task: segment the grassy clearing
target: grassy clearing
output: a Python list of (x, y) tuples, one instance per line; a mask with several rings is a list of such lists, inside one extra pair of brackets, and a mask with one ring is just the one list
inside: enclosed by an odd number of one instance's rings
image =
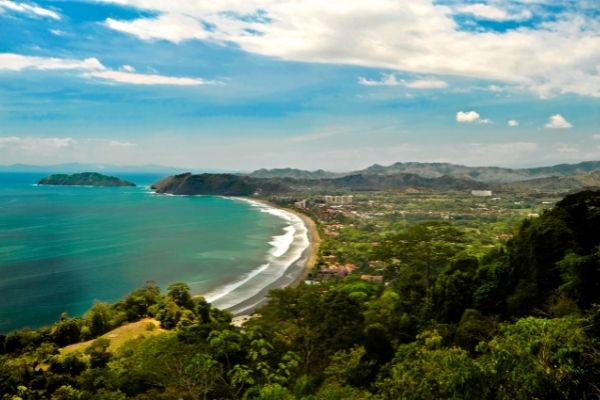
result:
[[(139, 321), (127, 324), (110, 331), (100, 337), (110, 339), (110, 345), (108, 351), (113, 352), (120, 348), (125, 342), (144, 336), (146, 337), (161, 334), (166, 331), (160, 327), (160, 322), (152, 318), (146, 318)], [(77, 351), (83, 352), (94, 340), (87, 341), (70, 345), (65, 347), (60, 350), (60, 354), (65, 355)]]

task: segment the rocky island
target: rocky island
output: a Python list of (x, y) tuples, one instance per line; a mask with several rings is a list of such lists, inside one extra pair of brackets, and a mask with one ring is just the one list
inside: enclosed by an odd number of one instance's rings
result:
[(136, 186), (134, 183), (120, 179), (116, 177), (108, 176), (93, 172), (86, 172), (82, 173), (78, 173), (70, 175), (64, 174), (53, 174), (43, 179), (38, 182), (39, 185), (54, 185), (77, 186), (117, 187), (132, 187)]

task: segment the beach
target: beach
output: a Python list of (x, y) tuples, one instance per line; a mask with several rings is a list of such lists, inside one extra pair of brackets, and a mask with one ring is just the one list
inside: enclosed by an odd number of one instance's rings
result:
[(266, 200), (253, 198), (252, 199), (235, 197), (231, 199), (242, 201), (280, 211), (292, 215), (300, 220), (306, 229), (306, 237), (308, 244), (303, 250), (300, 256), (288, 266), (284, 274), (264, 287), (259, 291), (250, 297), (226, 309), (231, 312), (234, 316), (242, 316), (251, 314), (258, 308), (266, 303), (268, 292), (273, 289), (278, 289), (288, 287), (296, 287), (305, 280), (311, 270), (316, 264), (320, 242), (320, 238), (316, 224), (311, 218), (304, 214), (295, 210), (278, 206)]

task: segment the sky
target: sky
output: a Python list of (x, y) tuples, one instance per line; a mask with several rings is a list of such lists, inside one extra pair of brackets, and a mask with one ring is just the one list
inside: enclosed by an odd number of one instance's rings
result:
[(522, 167), (600, 159), (600, 9), (596, 0), (439, 0), (174, 0), (0, 1), (0, 165), (18, 163), (42, 165), (77, 162), (89, 164), (136, 165), (155, 164), (194, 169), (248, 170), (281, 167), (343, 171), (379, 164), (414, 161)]

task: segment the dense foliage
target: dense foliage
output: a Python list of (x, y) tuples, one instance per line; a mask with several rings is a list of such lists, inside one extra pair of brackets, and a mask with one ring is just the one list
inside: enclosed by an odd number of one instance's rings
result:
[[(478, 258), (468, 251), (468, 238), (450, 223), (422, 223), (397, 232), (377, 248), (379, 258), (386, 259), (386, 285), (365, 282), (351, 275), (343, 280), (325, 280), (317, 284), (272, 291), (269, 303), (258, 311), (260, 315), (239, 328), (230, 324), (231, 316), (210, 306), (201, 298), (192, 298), (185, 283), (172, 284), (164, 295), (151, 283), (114, 305), (98, 303), (82, 318), (63, 317), (54, 326), (34, 331), (17, 331), (0, 339), (0, 398), (5, 399), (275, 399), (593, 399), (600, 396), (600, 192), (583, 192), (567, 197), (538, 218), (524, 221), (514, 239)], [(82, 340), (95, 338), (114, 327), (148, 316), (158, 319), (167, 332), (131, 341), (112, 353), (107, 338), (96, 339), (83, 353), (60, 354), (57, 348)]]

